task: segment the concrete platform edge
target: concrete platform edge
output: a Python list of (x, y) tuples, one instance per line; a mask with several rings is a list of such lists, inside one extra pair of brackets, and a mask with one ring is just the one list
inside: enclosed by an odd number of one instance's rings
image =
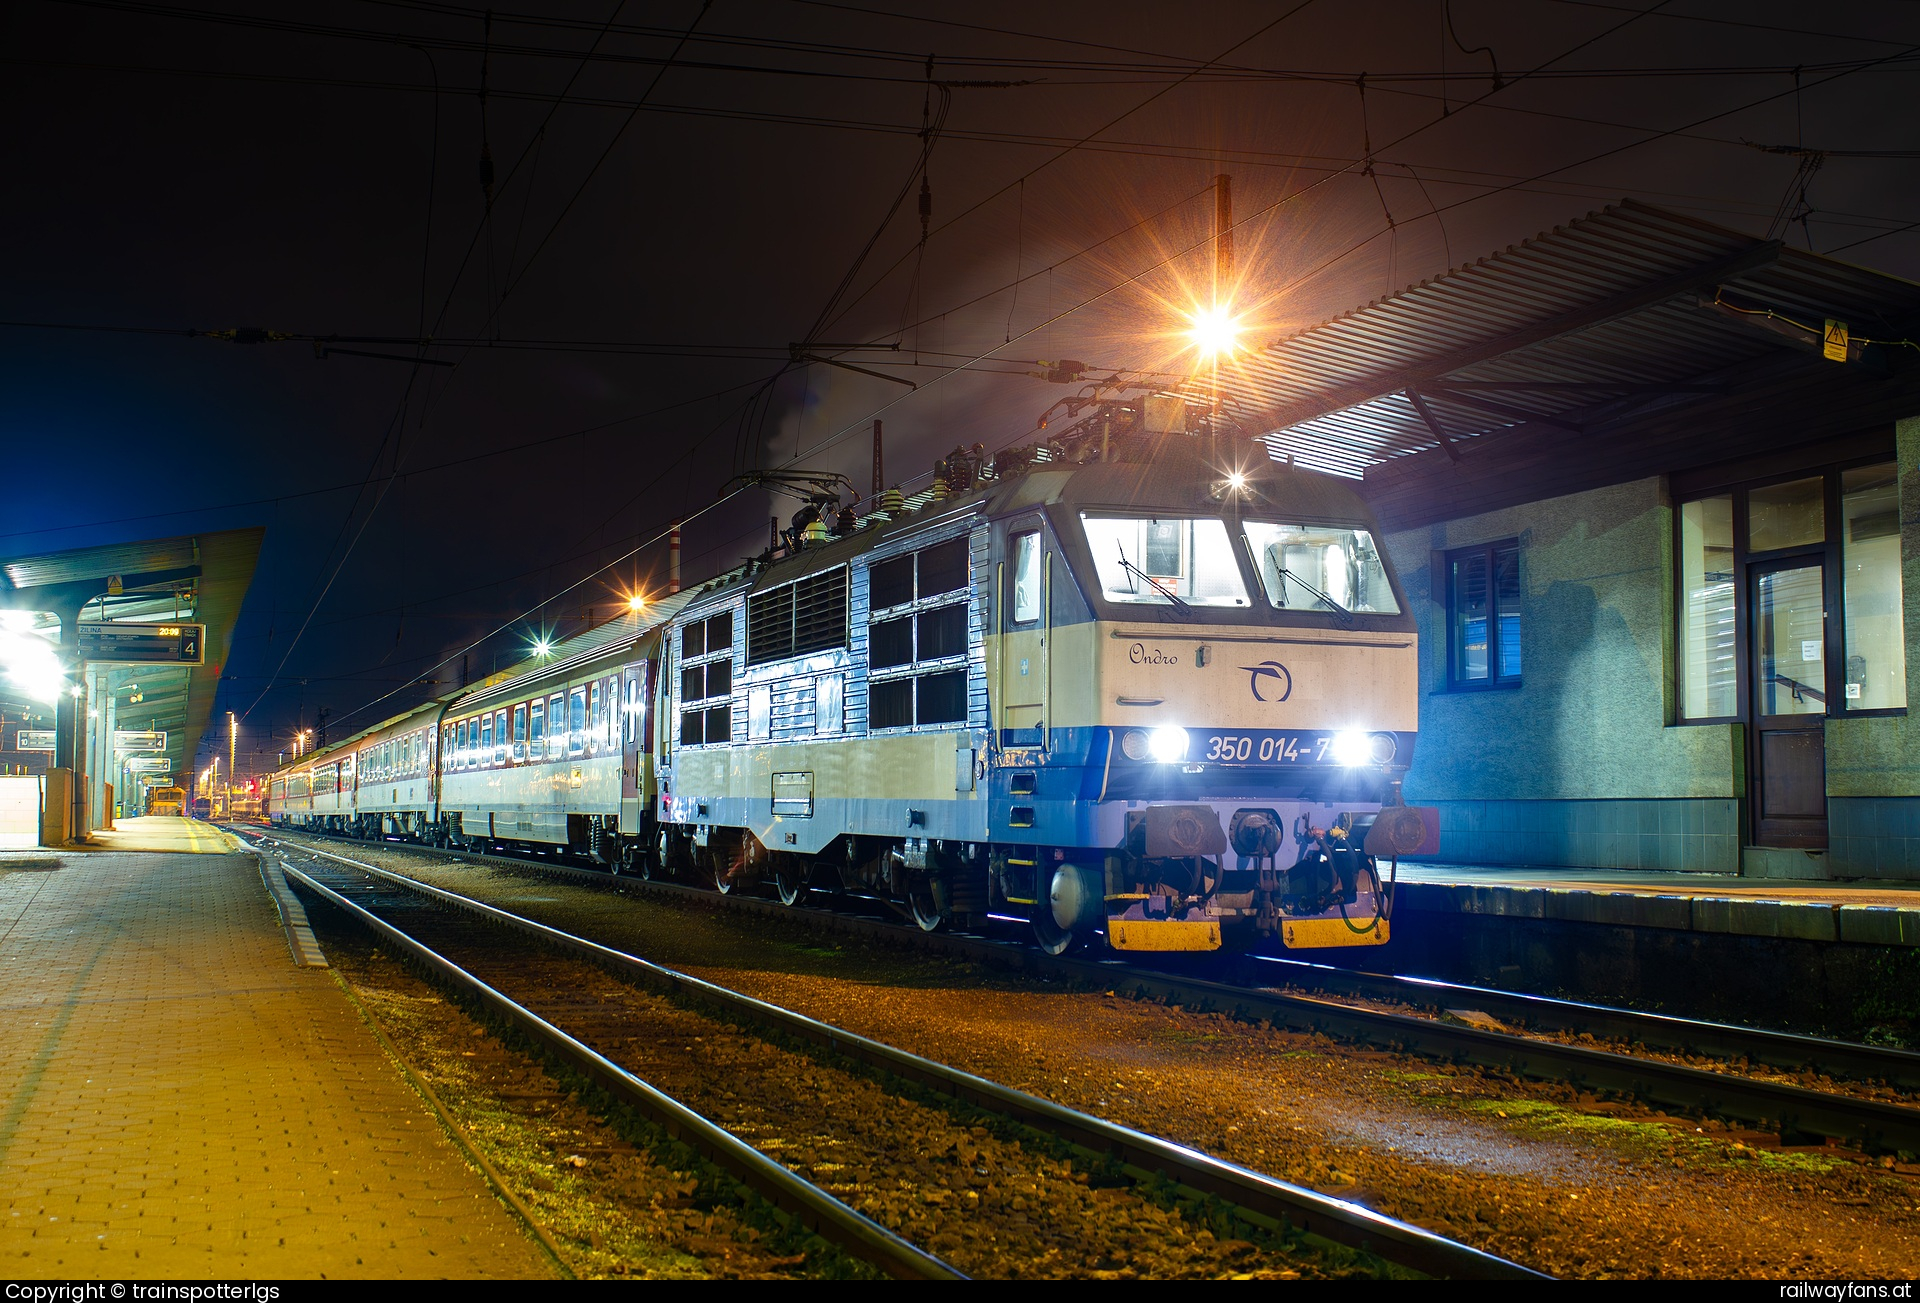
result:
[(1397, 887), (1400, 908), (1435, 914), (1461, 914), (1585, 923), (1699, 933), (1782, 938), (1851, 945), (1920, 947), (1920, 910), (1877, 905), (1624, 891), (1597, 891), (1575, 888), (1556, 890), (1537, 886), (1402, 881)]
[(249, 847), (242, 841), (241, 846), (256, 859), (261, 879), (278, 914), (296, 966), (306, 968), (328, 968), (329, 964), (312, 931), (302, 904), (287, 885), (278, 865), (263, 851)]

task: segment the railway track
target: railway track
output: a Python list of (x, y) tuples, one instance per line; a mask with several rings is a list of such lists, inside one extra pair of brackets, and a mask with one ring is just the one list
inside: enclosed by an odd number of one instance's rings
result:
[[(1185, 1196), (1203, 1196), (1281, 1245), (1291, 1231), (1348, 1246), (1424, 1274), (1476, 1278), (1540, 1278), (1538, 1273), (1407, 1224), (1011, 1089), (484, 904), (317, 847), (302, 847), (330, 869), (279, 862), (302, 887), (353, 915), (470, 1000), (524, 1032), (569, 1066), (640, 1111), (822, 1236), (898, 1277), (953, 1278), (962, 1270), (789, 1169), (734, 1133), (772, 1125), (766, 1118), (722, 1125), (592, 1045), (646, 1042), (647, 1077), (689, 1078), (685, 1062), (669, 1062), (675, 1043), (723, 1043), (744, 1024), (828, 1058), (809, 1062), (814, 1074), (839, 1062), (1017, 1125), (1080, 1158), (1082, 1175), (1102, 1172), (1130, 1190), (1172, 1183)], [(588, 965), (672, 998), (684, 1019), (688, 1005), (716, 1016), (703, 1035), (663, 1034), (661, 1009), (643, 1011), (644, 1037), (607, 1025), (604, 996), (583, 1006), (553, 996), (582, 983), (523, 956), (559, 954), (577, 970)], [(960, 1126), (951, 1148), (985, 1172), (999, 1162), (981, 1128)], [(922, 1117), (896, 1142), (943, 1152), (940, 1130)], [(966, 1190), (958, 1195), (970, 1221), (989, 1228), (1004, 1211)], [(836, 1135), (834, 1171), (860, 1167), (857, 1137)], [(762, 1062), (754, 1075), (757, 1097), (779, 1078), (779, 1067)], [(796, 1127), (787, 1118), (778, 1138), (759, 1137), (764, 1147), (786, 1146)], [(851, 1109), (867, 1123), (902, 1106)], [(477, 944), (471, 917), (495, 924)], [(811, 1133), (831, 1122), (812, 1117), (797, 1129)], [(591, 1033), (563, 1031), (562, 1022), (587, 1024)], [(516, 935), (519, 944), (500, 947), (502, 928)], [(1235, 1247), (1244, 1268), (1254, 1244)], [(1181, 1241), (1177, 1211), (1167, 1242)], [(1203, 1260), (1211, 1233), (1195, 1237)], [(1049, 1211), (1075, 1203), (1054, 1195)], [(1020, 1228), (1010, 1224), (1000, 1230), (1017, 1242)], [(926, 1195), (943, 1203), (952, 1193), (944, 1189)], [(838, 1093), (853, 1099), (857, 1091), (843, 1082)], [(1068, 1168), (1053, 1169), (1055, 1191)], [(1120, 1208), (1119, 1224), (1136, 1220)], [(1013, 1222), (1028, 1222), (1016, 1207)]]
[[(1920, 1153), (1920, 1108), (1720, 1069), (1703, 1068), (1616, 1049), (1600, 1049), (1328, 998), (1158, 971), (1123, 961), (1047, 956), (1033, 948), (975, 936), (921, 932), (836, 911), (800, 909), (765, 900), (530, 859), (473, 852), (431, 851), (436, 855), (494, 864), (774, 916), (803, 915), (823, 927), (893, 944), (912, 944), (1050, 979), (1077, 981), (1133, 996), (1251, 1019), (1356, 1043), (1639, 1099), (1652, 1106), (1724, 1119), (1794, 1137), (1832, 1138), (1877, 1153)], [(1747, 1064), (1791, 1066), (1904, 1088), (1920, 1079), (1920, 1054), (1613, 1008), (1274, 960), (1264, 962), (1271, 982), (1318, 983), (1349, 996), (1500, 1014), (1535, 1026)]]

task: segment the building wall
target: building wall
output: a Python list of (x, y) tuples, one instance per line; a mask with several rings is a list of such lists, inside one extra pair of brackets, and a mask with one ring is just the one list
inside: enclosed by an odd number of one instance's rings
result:
[[(1667, 728), (1672, 709), (1671, 513), (1655, 477), (1393, 534), (1386, 541), (1421, 622), (1421, 737), (1406, 788), (1408, 800), (1441, 809), (1443, 858), (1456, 861), (1738, 871), (1743, 763), (1739, 729), (1729, 725)], [(1436, 553), (1507, 538), (1520, 539), (1522, 682), (1517, 688), (1448, 692), (1445, 571), (1436, 575)]]
[[(1655, 477), (1389, 535), (1386, 541), (1421, 624), (1421, 702), (1419, 749), (1405, 788), (1409, 801), (1441, 810), (1443, 859), (1462, 862), (1742, 872), (1745, 782), (1744, 733), (1738, 725), (1674, 726), (1672, 512)], [(1830, 848), (1825, 856), (1746, 853), (1748, 873), (1920, 879), (1920, 417), (1897, 426), (1908, 695), (1916, 713), (1827, 721)], [(1520, 540), (1523, 674), (1518, 688), (1455, 692), (1447, 689), (1446, 597), (1439, 553), (1509, 538)]]

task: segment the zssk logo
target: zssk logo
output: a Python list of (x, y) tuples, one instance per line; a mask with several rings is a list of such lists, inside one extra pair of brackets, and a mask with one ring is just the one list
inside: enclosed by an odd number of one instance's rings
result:
[[(1251, 674), (1250, 689), (1255, 699), (1262, 702), (1285, 702), (1289, 697), (1293, 687), (1290, 672), (1278, 661), (1268, 660), (1254, 666), (1238, 667)], [(1270, 690), (1277, 690), (1277, 695), (1270, 697), (1262, 693), (1263, 680), (1270, 680), (1264, 685)]]

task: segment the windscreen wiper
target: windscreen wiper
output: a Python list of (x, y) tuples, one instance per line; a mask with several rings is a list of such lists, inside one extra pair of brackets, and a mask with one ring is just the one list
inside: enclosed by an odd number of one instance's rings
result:
[(1123, 571), (1143, 579), (1164, 596), (1182, 613), (1182, 618), (1190, 617), (1192, 613), (1192, 606), (1159, 580), (1138, 567), (1127, 558), (1123, 545), (1116, 540), (1116, 546)]
[(1352, 611), (1312, 585), (1283, 565), (1277, 568), (1279, 574), (1297, 583), (1333, 610), (1338, 621), (1345, 627), (1352, 627), (1354, 616)]

